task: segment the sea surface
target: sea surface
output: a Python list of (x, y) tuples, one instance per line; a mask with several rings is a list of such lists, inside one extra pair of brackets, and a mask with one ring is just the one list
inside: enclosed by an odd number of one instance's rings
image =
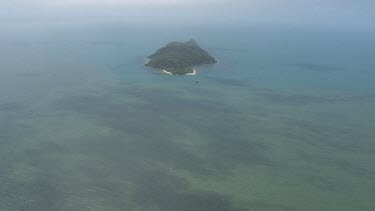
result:
[[(0, 210), (71, 211), (79, 210), (190, 211), (375, 211), (375, 33), (335, 29), (257, 26), (192, 25), (188, 26), (146, 25), (135, 25), (118, 22), (82, 24), (16, 24), (3, 26), (0, 31)], [(145, 58), (170, 41), (185, 41), (192, 37), (218, 60), (219, 64), (196, 67), (198, 76), (172, 76), (144, 67)]]

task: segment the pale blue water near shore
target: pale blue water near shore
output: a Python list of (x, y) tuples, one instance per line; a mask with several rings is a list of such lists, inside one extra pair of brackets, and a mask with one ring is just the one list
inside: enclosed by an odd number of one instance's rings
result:
[[(373, 33), (323, 29), (204, 26), (183, 28), (170, 26), (135, 26), (118, 24), (6, 26), (0, 31), (0, 210), (153, 210), (167, 211), (208, 210), (212, 211), (247, 210), (275, 211), (304, 210), (310, 211), (323, 210), (375, 210), (373, 198), (375, 194), (375, 63), (375, 37)], [(193, 37), (219, 60), (219, 64), (197, 68), (198, 76), (174, 76), (164, 75), (143, 66), (146, 56), (168, 42), (175, 40), (183, 41)]]

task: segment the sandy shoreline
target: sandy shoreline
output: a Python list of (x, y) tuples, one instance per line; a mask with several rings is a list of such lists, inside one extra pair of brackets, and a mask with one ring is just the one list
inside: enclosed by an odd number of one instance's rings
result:
[(145, 65), (151, 61), (151, 59), (150, 58), (146, 58), (144, 64)]
[[(183, 74), (186, 75), (190, 75), (190, 76), (198, 74), (197, 73), (196, 71), (193, 67), (193, 72), (191, 73)], [(175, 75), (174, 74), (165, 70), (162, 70), (163, 73), (171, 75)]]
[(167, 71), (163, 69), (162, 72), (166, 74), (173, 75), (172, 73)]
[[(183, 74), (186, 75), (191, 75), (189, 76), (197, 75), (197, 72), (195, 68), (193, 68), (193, 72), (191, 73)], [(170, 75), (174, 75), (173, 73), (166, 71), (168, 70), (162, 69), (162, 71), (161, 69), (162, 73), (168, 74)], [(150, 58), (146, 58), (145, 62), (144, 63), (145, 65), (152, 60)]]

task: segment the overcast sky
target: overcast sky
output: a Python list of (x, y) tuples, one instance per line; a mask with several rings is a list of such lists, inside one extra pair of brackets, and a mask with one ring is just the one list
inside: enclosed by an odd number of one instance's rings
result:
[(70, 20), (87, 18), (88, 19), (95, 17), (97, 20), (101, 18), (107, 18), (122, 19), (131, 22), (146, 22), (151, 21), (157, 23), (179, 22), (183, 23), (188, 22), (192, 22), (204, 24), (211, 23), (231, 23), (246, 24), (250, 23), (263, 24), (317, 25), (339, 27), (375, 28), (375, 0), (0, 0), (0, 16), (3, 22), (9, 20), (39, 20), (44, 18), (53, 20), (55, 18)]

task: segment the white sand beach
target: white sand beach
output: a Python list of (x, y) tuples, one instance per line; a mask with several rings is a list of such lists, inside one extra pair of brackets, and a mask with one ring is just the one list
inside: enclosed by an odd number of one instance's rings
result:
[[(197, 74), (197, 72), (193, 67), (193, 72), (191, 73), (184, 74), (186, 75), (188, 75), (192, 76)], [(163, 69), (162, 72), (166, 74), (173, 75), (174, 75), (174, 74)]]

